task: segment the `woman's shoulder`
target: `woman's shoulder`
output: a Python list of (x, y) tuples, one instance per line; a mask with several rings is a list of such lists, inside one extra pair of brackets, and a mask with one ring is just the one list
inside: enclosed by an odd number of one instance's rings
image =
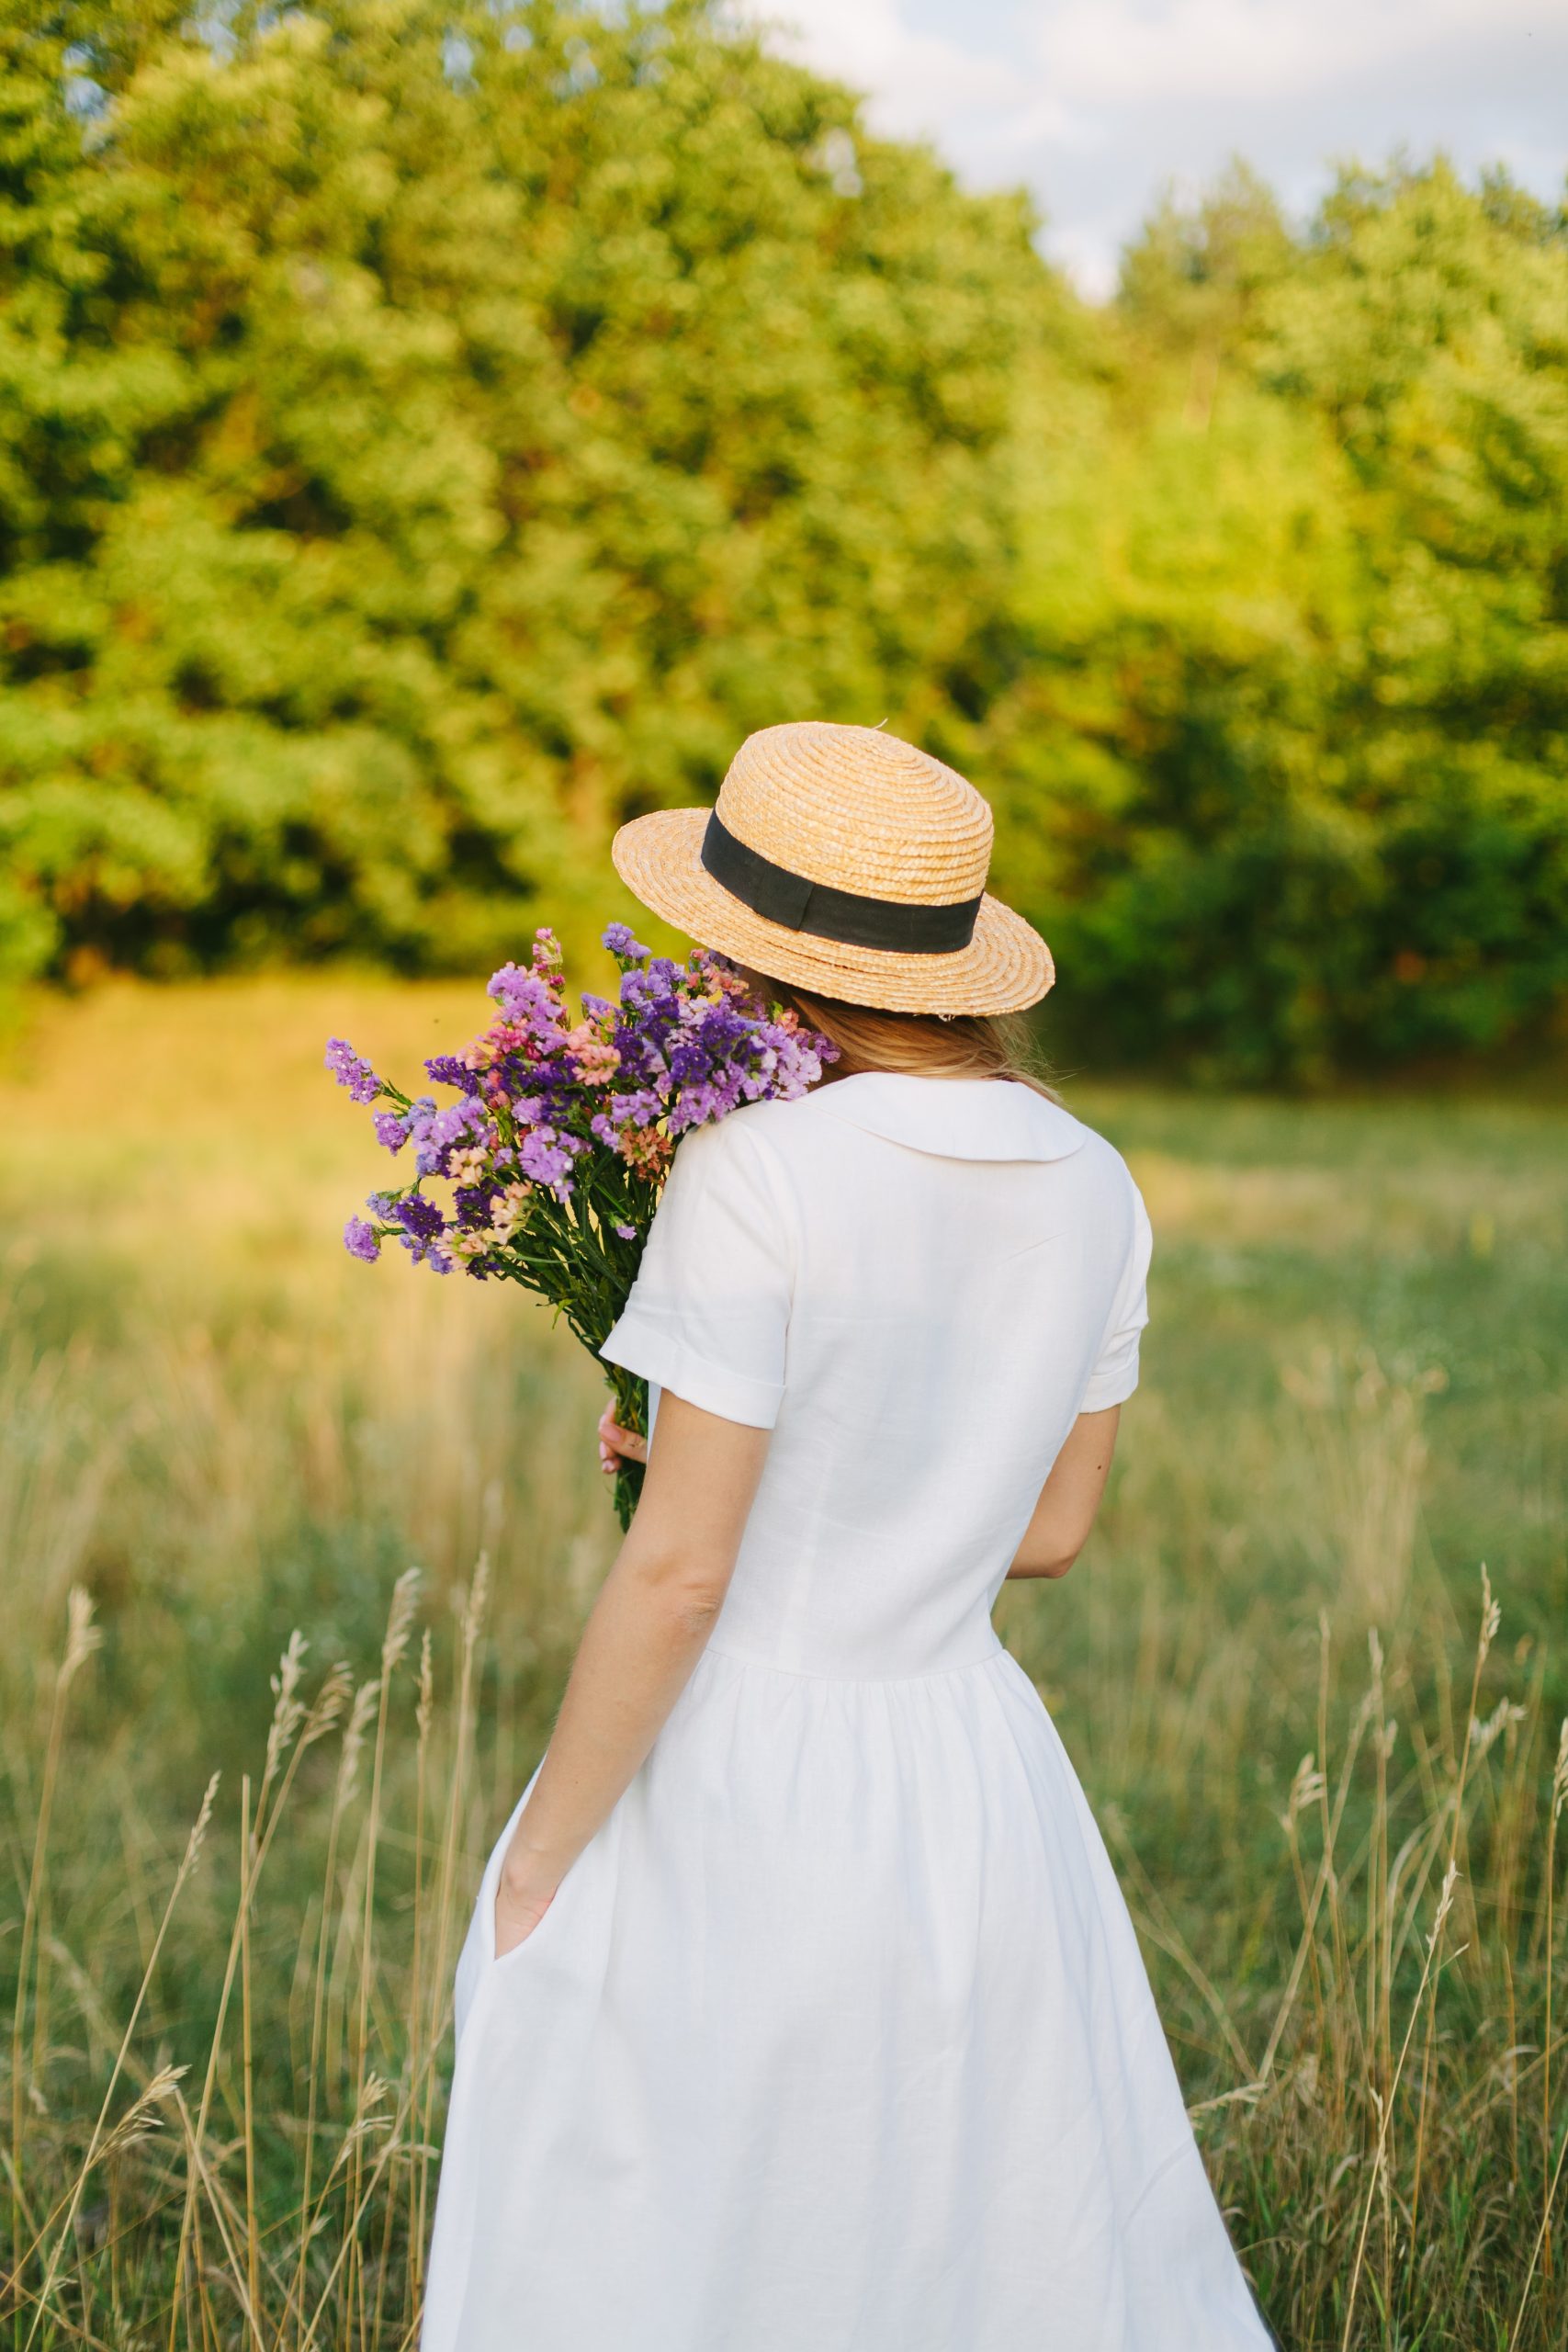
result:
[(767, 1114), (792, 1106), (765, 1102), (739, 1105), (722, 1116), (687, 1128), (676, 1140), (674, 1165), (707, 1170), (732, 1167), (741, 1170), (757, 1164), (760, 1144), (768, 1133)]
[(887, 1071), (867, 1071), (825, 1081), (799, 1099), (757, 1102), (734, 1112), (716, 1129), (738, 1153), (757, 1148), (784, 1159), (839, 1158), (867, 1137), (923, 1158), (985, 1162), (1056, 1163), (1079, 1159), (1104, 1182), (1126, 1169), (1114, 1147), (1050, 1094), (1023, 1082), (933, 1079)]
[(750, 1203), (777, 1211), (788, 1188), (785, 1159), (776, 1148), (776, 1132), (769, 1114), (795, 1106), (761, 1102), (739, 1106), (723, 1116), (689, 1128), (678, 1138), (665, 1195), (671, 1200), (718, 1199), (739, 1205)]
[(758, 1192), (777, 1198), (804, 1185), (815, 1196), (818, 1179), (834, 1182), (853, 1169), (888, 1180), (900, 1161), (948, 1160), (982, 1164), (1029, 1163), (1054, 1170), (1070, 1197), (1130, 1207), (1138, 1203), (1137, 1189), (1123, 1157), (1111, 1141), (1050, 1096), (1021, 1084), (935, 1080), (876, 1072), (829, 1082), (793, 1101), (770, 1100), (740, 1106), (720, 1119), (688, 1131), (676, 1148), (675, 1171), (682, 1186)]

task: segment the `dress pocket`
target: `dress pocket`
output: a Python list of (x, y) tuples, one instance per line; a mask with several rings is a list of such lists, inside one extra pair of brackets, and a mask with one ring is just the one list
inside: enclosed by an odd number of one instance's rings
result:
[(541, 1939), (550, 1938), (567, 1897), (571, 1871), (562, 1880), (549, 1905), (527, 1938), (501, 1955), (496, 1951), (495, 1897), (501, 1871), (497, 1866), (492, 1879), (489, 1874), (480, 1898), (483, 1905), (482, 1935), (487, 1973), (507, 1970), (535, 1951)]
[(502, 1969), (533, 1950), (554, 1918), (561, 1899), (558, 1888), (551, 1904), (522, 1942), (513, 1946), (504, 1953), (498, 1953), (496, 1947), (495, 1902), (493, 1890), (486, 1900), (485, 1923), (489, 1965), (493, 1969)]

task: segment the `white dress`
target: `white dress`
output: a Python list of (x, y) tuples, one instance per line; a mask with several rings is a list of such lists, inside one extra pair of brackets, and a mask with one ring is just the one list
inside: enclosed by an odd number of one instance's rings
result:
[(1140, 1199), (1118, 1154), (1065, 1112), (1021, 1086), (866, 1074), (831, 1083), (796, 1103), (750, 1106), (682, 1142), (633, 1297), (604, 1353), (709, 1411), (774, 1432), (728, 1594), (708, 1646), (643, 1768), (525, 1942), (496, 1961), (491, 1907), (508, 1826), (486, 1871), (457, 1977), (458, 2044), (430, 2269), (423, 2352), (1258, 2352), (1269, 2344), (1202, 2169), (1126, 1909), (1076, 1776), (1035, 1689), (998, 1641), (989, 1611), (1053, 1460), (1078, 1412), (1122, 1401), (1135, 1386), (1149, 1235)]

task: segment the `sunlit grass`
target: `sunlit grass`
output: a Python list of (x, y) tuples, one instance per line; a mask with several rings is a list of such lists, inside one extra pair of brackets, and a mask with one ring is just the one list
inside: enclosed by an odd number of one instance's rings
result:
[[(480, 1024), (480, 989), (314, 979), (40, 1002), (11, 1035), (0, 1086), (0, 1250), (8, 1281), (0, 1346), (0, 2040), (11, 2344), (387, 2351), (412, 2341), (440, 2123), (450, 1969), (481, 1856), (537, 1752), (614, 1527), (592, 1460), (592, 1369), (525, 1298), (344, 1257), (340, 1225), (386, 1164), (319, 1064), (329, 1029), (400, 1069)], [(1057, 1714), (1132, 1901), (1206, 2154), (1249, 2268), (1285, 2346), (1558, 2348), (1568, 2325), (1562, 2152), (1568, 2123), (1558, 1727), (1567, 1705), (1568, 1117), (1538, 1104), (1213, 1102), (1075, 1087), (1070, 1099), (1128, 1149), (1160, 1234), (1147, 1363), (1100, 1532), (1065, 1587), (1009, 1592), (998, 1621)]]

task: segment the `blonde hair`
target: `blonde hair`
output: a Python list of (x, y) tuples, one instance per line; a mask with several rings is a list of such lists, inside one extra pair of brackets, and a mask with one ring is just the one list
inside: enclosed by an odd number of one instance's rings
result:
[(839, 1058), (828, 1068), (822, 1082), (871, 1071), (887, 1071), (932, 1079), (1014, 1080), (1053, 1101), (1059, 1099), (1044, 1073), (1028, 1025), (1020, 1016), (964, 1014), (947, 1016), (885, 1011), (813, 993), (750, 969), (744, 975), (759, 995), (795, 1012), (805, 1025), (824, 1035), (838, 1049)]

